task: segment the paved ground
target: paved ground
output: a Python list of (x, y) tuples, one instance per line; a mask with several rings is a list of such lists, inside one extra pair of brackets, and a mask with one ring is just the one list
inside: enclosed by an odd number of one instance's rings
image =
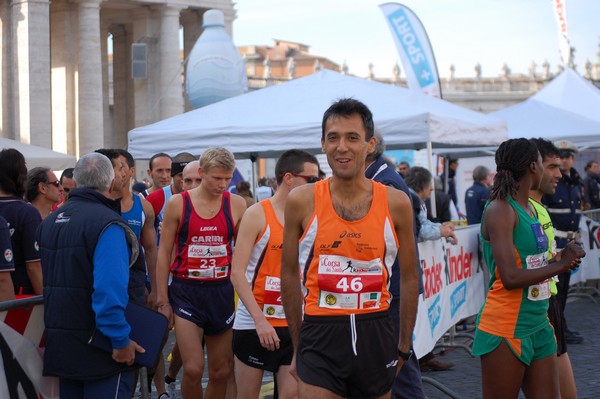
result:
[[(578, 398), (583, 399), (600, 399), (600, 370), (598, 365), (600, 350), (600, 303), (596, 303), (589, 299), (579, 299), (568, 303), (566, 315), (570, 328), (580, 333), (585, 339), (582, 344), (569, 346), (569, 353), (574, 369), (578, 391)], [(467, 351), (461, 348), (451, 348), (446, 350), (441, 359), (455, 363), (455, 367), (451, 370), (440, 372), (423, 372), (424, 381), (429, 381), (442, 385), (455, 393), (458, 399), (482, 398), (481, 389), (481, 375), (479, 358), (471, 357)], [(442, 392), (431, 384), (426, 382), (424, 386), (426, 395), (430, 399), (453, 397)], [(272, 374), (266, 373), (261, 397), (267, 399), (272, 397)], [(470, 344), (470, 339), (463, 337), (457, 337), (456, 342)], [(171, 336), (165, 350), (167, 354), (174, 340)], [(152, 397), (157, 398), (154, 391)], [(436, 354), (441, 349), (435, 349)]]

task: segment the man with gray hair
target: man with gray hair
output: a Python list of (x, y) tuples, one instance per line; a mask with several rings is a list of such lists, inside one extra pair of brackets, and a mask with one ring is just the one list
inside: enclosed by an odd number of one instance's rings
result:
[(474, 184), (469, 188), (467, 190), (465, 194), (465, 204), (468, 225), (480, 223), (485, 205), (490, 195), (489, 182), (489, 169), (484, 166), (476, 166), (473, 171), (473, 176)]
[[(74, 168), (74, 176), (77, 186), (70, 194), (69, 201), (43, 221), (38, 231), (38, 238), (43, 272), (46, 345), (44, 360), (44, 375), (59, 377), (61, 398), (108, 397), (127, 399), (131, 398), (133, 387), (133, 365), (136, 352), (144, 352), (143, 348), (129, 338), (130, 328), (124, 314), (128, 299), (129, 267), (137, 256), (138, 246), (136, 236), (119, 215), (119, 202), (108, 198), (114, 183), (114, 171), (110, 160), (102, 154), (92, 153), (83, 156)], [(87, 343), (95, 328), (111, 340), (112, 354), (96, 348)]]

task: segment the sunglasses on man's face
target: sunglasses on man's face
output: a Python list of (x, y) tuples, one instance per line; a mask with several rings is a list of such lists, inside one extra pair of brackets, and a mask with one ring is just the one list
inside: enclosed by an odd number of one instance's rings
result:
[(48, 184), (53, 185), (58, 188), (60, 186), (60, 182), (58, 180), (56, 181), (50, 181), (45, 184)]
[(300, 174), (291, 173), (292, 175), (296, 177), (300, 177), (306, 180), (307, 183), (315, 183), (321, 180), (321, 178), (317, 176), (302, 175)]

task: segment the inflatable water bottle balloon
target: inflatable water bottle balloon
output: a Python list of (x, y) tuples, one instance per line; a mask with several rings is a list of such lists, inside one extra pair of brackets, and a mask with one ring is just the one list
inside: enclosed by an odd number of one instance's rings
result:
[(203, 15), (203, 32), (195, 44), (191, 52), (186, 69), (186, 91), (189, 101), (195, 109), (232, 97), (242, 94), (247, 91), (247, 80), (244, 62), (232, 40), (225, 30), (223, 11), (218, 10), (208, 10)]

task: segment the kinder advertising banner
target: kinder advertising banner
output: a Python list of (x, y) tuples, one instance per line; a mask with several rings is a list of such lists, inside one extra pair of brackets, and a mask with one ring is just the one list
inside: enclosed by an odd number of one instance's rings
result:
[(570, 283), (571, 285), (595, 279), (600, 279), (600, 224), (585, 216), (582, 216), (580, 222), (580, 229), (583, 248), (586, 252), (586, 256), (583, 258), (579, 268), (571, 272), (571, 278)]
[(379, 5), (388, 23), (403, 67), (406, 72), (409, 89), (418, 90), (437, 98), (441, 98), (441, 92), (437, 68), (430, 42), (425, 30), (421, 22), (411, 9), (405, 6), (397, 3), (388, 3)]
[(476, 314), (480, 309), (484, 301), (485, 290), (484, 271), (485, 264), (479, 262), (478, 249), (478, 225), (456, 230), (459, 245), (447, 244), (445, 240), (427, 241), (419, 244), (420, 260), (423, 273), (425, 293), (419, 297), (419, 304), (413, 342), (415, 354), (419, 357), (425, 355), (433, 349), (437, 340), (451, 327), (463, 318)]

